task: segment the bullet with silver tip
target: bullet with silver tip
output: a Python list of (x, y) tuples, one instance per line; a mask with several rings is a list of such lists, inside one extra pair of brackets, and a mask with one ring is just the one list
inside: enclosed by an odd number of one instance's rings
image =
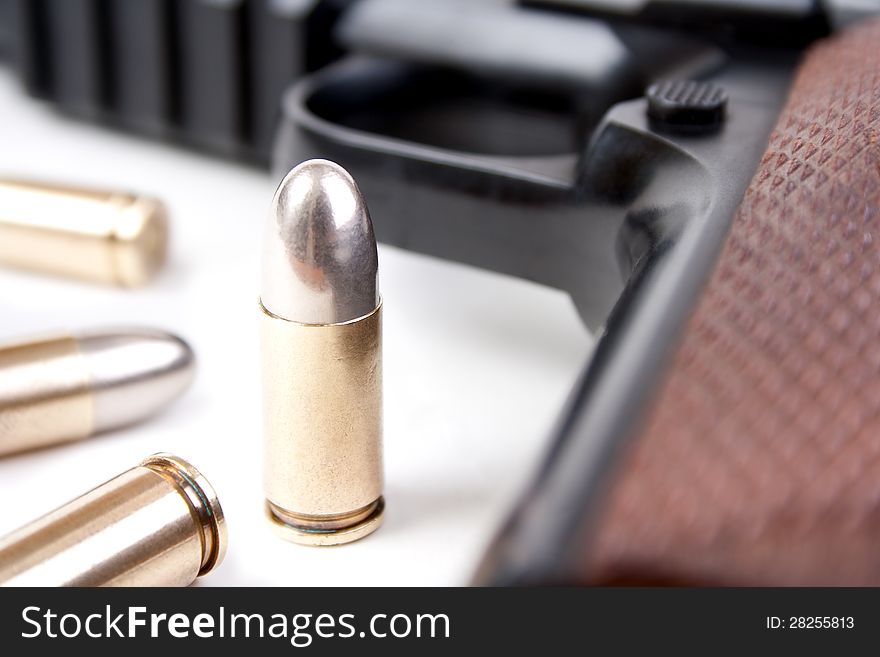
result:
[(180, 395), (190, 384), (194, 371), (194, 357), (191, 348), (179, 337), (157, 330), (133, 328), (88, 331), (17, 340), (0, 345), (0, 456), (76, 440), (141, 421), (157, 413)]
[(351, 542), (367, 535), (379, 527), (384, 512), (382, 457), (381, 362), (381, 303), (378, 291), (378, 254), (371, 221), (365, 202), (353, 179), (342, 167), (326, 160), (311, 160), (298, 165), (283, 179), (274, 196), (264, 243), (261, 313), (267, 515), (274, 527), (288, 540), (309, 545), (330, 545)]

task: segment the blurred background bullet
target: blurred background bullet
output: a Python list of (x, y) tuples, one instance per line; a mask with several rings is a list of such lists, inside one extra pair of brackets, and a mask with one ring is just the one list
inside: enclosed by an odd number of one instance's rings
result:
[(194, 356), (190, 347), (180, 338), (159, 330), (138, 329), (98, 330), (75, 334), (25, 338), (0, 345), (0, 456), (79, 439), (141, 421), (163, 409), (188, 387), (194, 375)]
[(165, 207), (159, 199), (122, 192), (95, 190), (4, 179), (0, 179), (0, 264), (25, 269), (126, 287), (142, 286), (153, 278), (165, 262), (168, 242), (168, 222)]

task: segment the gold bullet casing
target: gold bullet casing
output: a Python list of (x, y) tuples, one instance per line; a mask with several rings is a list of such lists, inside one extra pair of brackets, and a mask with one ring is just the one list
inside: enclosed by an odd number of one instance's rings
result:
[(87, 374), (75, 337), (65, 335), (41, 340), (16, 342), (0, 350), (0, 371), (5, 372), (0, 378), (0, 455), (81, 439), (92, 434), (94, 422), (93, 403), (88, 385)]
[(0, 179), (0, 264), (127, 287), (142, 286), (155, 275), (165, 261), (168, 241), (168, 224), (164, 205), (157, 199), (125, 193), (85, 189)]
[(168, 454), (155, 454), (140, 464), (54, 511), (0, 540), (0, 586), (184, 586), (210, 571), (222, 561), (227, 543), (225, 519), (215, 493), (203, 476), (186, 461)]
[(383, 514), (381, 324), (381, 303), (372, 313), (352, 321), (326, 325), (302, 324), (276, 317), (261, 306), (261, 320), (265, 433), (265, 470), (267, 514), (275, 529), (286, 539), (306, 545), (332, 545), (350, 542), (366, 536), (380, 526)]

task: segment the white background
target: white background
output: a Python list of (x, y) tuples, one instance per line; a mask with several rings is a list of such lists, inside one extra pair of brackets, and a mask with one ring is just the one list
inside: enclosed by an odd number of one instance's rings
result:
[(60, 329), (113, 325), (150, 325), (177, 333), (193, 344), (199, 362), (195, 385), (163, 414), (142, 425), (70, 445), (0, 460), (0, 535), (7, 532), (121, 472), (155, 451), (171, 451), (191, 461), (215, 486), (228, 519), (230, 546), (225, 563), (199, 582), (204, 585), (466, 585), (483, 550), (542, 457), (552, 423), (593, 343), (566, 294), (521, 281), (381, 246), (380, 273), (384, 301), (386, 517), (384, 528), (360, 542), (336, 548), (309, 548), (286, 543), (275, 537), (262, 518), (257, 307), (261, 226), (276, 182), (260, 171), (65, 119), (24, 95), (11, 75), (0, 74), (0, 176), (23, 177), (145, 192), (164, 198), (171, 212), (172, 240), (170, 263), (151, 286), (133, 292), (0, 269), (0, 339)]

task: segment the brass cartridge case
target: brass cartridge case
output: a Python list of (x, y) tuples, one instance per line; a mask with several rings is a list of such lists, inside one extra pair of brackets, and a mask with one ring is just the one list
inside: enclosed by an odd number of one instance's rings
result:
[(207, 480), (189, 463), (170, 454), (155, 454), (138, 465), (87, 493), (0, 540), (0, 586), (185, 586), (212, 570), (222, 561), (227, 545), (226, 523), (217, 497)]
[(76, 339), (69, 334), (37, 340), (14, 343), (0, 349), (0, 455), (4, 455), (84, 438), (92, 434), (94, 426), (94, 411), (87, 371)]
[(261, 317), (267, 514), (276, 530), (286, 539), (306, 545), (332, 545), (350, 542), (366, 536), (380, 526), (383, 514), (381, 324), (381, 303), (371, 314), (348, 322), (326, 325), (302, 324), (276, 317), (261, 306)]
[(164, 205), (158, 199), (119, 192), (83, 189), (30, 182), (0, 179), (0, 264), (48, 273), (127, 287), (142, 286), (155, 275), (165, 261), (168, 241), (168, 223)]

